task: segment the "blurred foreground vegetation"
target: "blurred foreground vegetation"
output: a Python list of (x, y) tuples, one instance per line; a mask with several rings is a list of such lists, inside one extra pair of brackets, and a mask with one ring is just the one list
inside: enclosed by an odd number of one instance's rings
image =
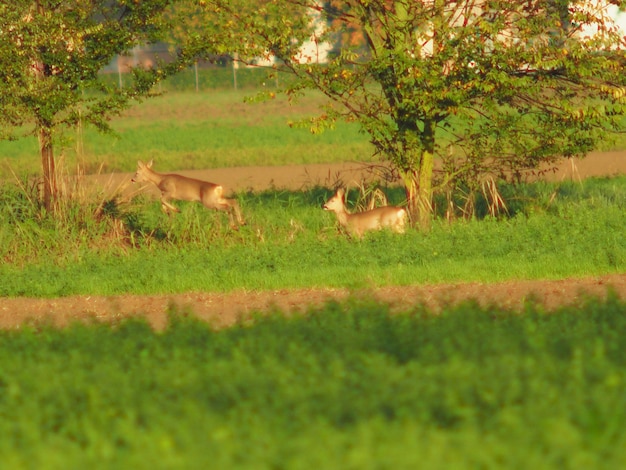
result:
[(259, 469), (282, 468), (366, 469), (370, 468), (475, 469), (529, 468), (538, 469), (586, 468), (619, 469), (626, 459), (626, 338), (626, 304), (611, 296), (605, 301), (590, 300), (585, 304), (548, 313), (529, 303), (523, 316), (495, 308), (484, 310), (469, 302), (434, 315), (417, 306), (399, 315), (390, 315), (386, 307), (364, 299), (326, 306), (288, 319), (279, 312), (220, 331), (184, 312), (172, 311), (165, 331), (155, 332), (142, 320), (125, 320), (115, 325), (77, 324), (65, 329), (38, 324), (0, 333), (0, 450), (5, 468), (170, 468)]

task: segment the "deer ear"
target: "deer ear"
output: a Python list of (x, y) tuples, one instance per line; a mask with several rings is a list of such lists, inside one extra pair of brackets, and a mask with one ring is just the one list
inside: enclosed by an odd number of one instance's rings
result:
[(345, 190), (342, 188), (338, 188), (336, 192), (336, 193), (339, 197), (343, 198), (344, 194), (345, 194)]
[(152, 159), (145, 165), (147, 168), (151, 168), (153, 164), (153, 160)]

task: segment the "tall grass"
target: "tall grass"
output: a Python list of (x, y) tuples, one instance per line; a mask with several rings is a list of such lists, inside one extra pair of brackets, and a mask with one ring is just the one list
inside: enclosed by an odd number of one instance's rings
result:
[(409, 468), (437, 469), (568, 468), (615, 469), (626, 460), (626, 413), (623, 405), (626, 376), (625, 304), (611, 297), (605, 302), (594, 301), (547, 314), (529, 304), (524, 316), (497, 309), (485, 311), (472, 304), (461, 305), (435, 316), (419, 307), (392, 317), (383, 306), (364, 299), (329, 305), (289, 319), (278, 313), (218, 332), (180, 312), (172, 312), (166, 330), (156, 333), (143, 321), (128, 320), (115, 325), (76, 325), (60, 330), (40, 324), (0, 333), (0, 454), (6, 468), (136, 468), (292, 469), (317, 467), (326, 469)]
[[(121, 208), (113, 202), (82, 208), (82, 216), (68, 219), (65, 224), (36, 211), (18, 194), (3, 193), (3, 217), (8, 222), (0, 228), (0, 256), (7, 262), (0, 267), (0, 295), (54, 296), (75, 294), (168, 293), (191, 291), (227, 291), (241, 289), (269, 289), (324, 286), (357, 287), (462, 281), (497, 281), (521, 278), (555, 278), (623, 272), (626, 267), (626, 179), (589, 179), (582, 184), (570, 183), (560, 185), (539, 183), (523, 186), (508, 216), (497, 219), (490, 216), (451, 224), (437, 218), (429, 234), (412, 229), (402, 236), (385, 232), (369, 234), (364, 240), (352, 240), (339, 232), (334, 217), (320, 207), (331, 191), (319, 187), (302, 192), (244, 193), (237, 195), (248, 224), (237, 231), (231, 231), (225, 214), (205, 210), (202, 205), (180, 202), (181, 213), (171, 218), (161, 213), (158, 202), (139, 199)], [(401, 189), (386, 189), (392, 204), (402, 197)], [(352, 191), (350, 201), (356, 201), (356, 194)]]

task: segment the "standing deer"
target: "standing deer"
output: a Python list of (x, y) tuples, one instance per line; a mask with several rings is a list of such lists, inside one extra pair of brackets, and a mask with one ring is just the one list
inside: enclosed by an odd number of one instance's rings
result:
[(196, 202), (200, 202), (207, 208), (228, 212), (232, 228), (236, 228), (235, 217), (240, 225), (245, 224), (240, 212), (239, 206), (236, 200), (223, 198), (223, 187), (216, 184), (175, 174), (161, 174), (151, 169), (153, 163), (152, 159), (148, 164), (138, 161), (137, 171), (130, 181), (135, 182), (150, 182), (156, 185), (161, 192), (161, 203), (163, 211), (170, 215), (170, 211), (179, 212), (181, 211), (170, 203), (171, 199)]
[(361, 238), (366, 231), (373, 230), (378, 230), (384, 228), (389, 228), (395, 232), (403, 234), (407, 215), (406, 209), (393, 206), (387, 206), (375, 208), (367, 211), (352, 214), (347, 211), (344, 200), (345, 191), (340, 187), (333, 196), (323, 205), (323, 209), (335, 212), (339, 223), (343, 227), (351, 234)]

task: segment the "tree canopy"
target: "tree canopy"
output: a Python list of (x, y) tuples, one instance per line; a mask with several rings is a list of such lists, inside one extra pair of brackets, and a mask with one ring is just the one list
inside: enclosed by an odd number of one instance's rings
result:
[[(622, 73), (624, 37), (608, 16), (608, 6), (625, 2), (603, 1), (530, 0), (518, 3), (505, 0), (416, 1), (412, 0), (334, 0), (325, 3), (313, 0), (269, 0), (257, 2), (207, 2), (207, 8), (229, 17), (221, 32), (238, 38), (239, 50), (243, 57), (265, 54), (276, 58), (275, 68), (298, 78), (285, 92), (295, 94), (306, 89), (318, 89), (328, 96), (332, 103), (317, 122), (321, 128), (338, 119), (357, 120), (382, 158), (392, 162), (404, 179), (410, 211), (421, 226), (428, 227), (432, 207), (434, 159), (440, 159), (444, 169), (440, 184), (450, 187), (475, 183), (486, 175), (510, 176), (566, 156), (581, 156), (593, 149), (612, 132), (620, 130), (626, 102), (626, 76)], [(301, 44), (311, 38), (318, 43), (343, 37), (343, 48), (326, 64), (300, 55)], [(324, 23), (322, 31), (315, 24)]]
[(128, 106), (131, 101), (150, 94), (153, 84), (180, 66), (176, 62), (168, 65), (160, 64), (149, 70), (135, 68), (132, 85), (121, 90), (102, 81), (99, 73), (116, 55), (128, 53), (135, 45), (158, 41), (168, 30), (165, 15), (173, 0), (153, 0), (148, 3), (122, 0), (76, 0), (68, 3), (49, 0), (18, 0), (0, 4), (0, 110), (1, 138), (15, 138), (25, 131), (37, 135), (40, 144), (43, 172), (44, 204), (51, 209), (56, 191), (55, 168), (53, 145), (56, 134), (65, 126), (72, 126), (80, 122), (94, 125), (101, 130), (109, 130), (108, 120)]

